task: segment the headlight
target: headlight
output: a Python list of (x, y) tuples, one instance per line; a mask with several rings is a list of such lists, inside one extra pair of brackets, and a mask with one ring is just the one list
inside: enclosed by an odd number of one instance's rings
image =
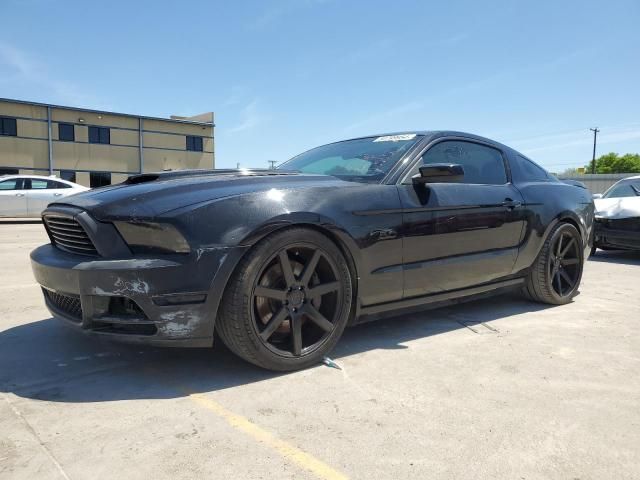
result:
[(120, 234), (134, 253), (152, 253), (156, 252), (165, 253), (190, 253), (190, 248), (188, 243), (179, 231), (171, 224), (161, 223), (138, 222), (134, 223), (117, 221), (114, 224)]

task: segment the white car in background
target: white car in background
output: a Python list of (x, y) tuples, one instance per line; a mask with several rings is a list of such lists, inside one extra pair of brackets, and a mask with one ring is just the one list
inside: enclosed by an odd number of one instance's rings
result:
[(595, 206), (595, 235), (592, 253), (595, 253), (596, 248), (607, 249), (627, 249), (640, 250), (640, 175), (621, 180), (612, 186), (603, 194), (593, 194)]
[(0, 177), (0, 217), (39, 217), (48, 204), (70, 195), (88, 190), (88, 188), (59, 178), (33, 175), (5, 175)]

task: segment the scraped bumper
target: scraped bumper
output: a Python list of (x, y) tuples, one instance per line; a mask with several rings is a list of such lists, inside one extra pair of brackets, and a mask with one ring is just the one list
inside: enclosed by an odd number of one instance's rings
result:
[(625, 249), (640, 249), (640, 217), (617, 219), (601, 219), (595, 222), (595, 232), (594, 245), (597, 247), (607, 247)]
[(31, 252), (31, 263), (36, 280), (42, 287), (46, 305), (52, 315), (86, 332), (133, 342), (157, 345), (204, 347), (212, 345), (215, 314), (231, 267), (227, 261), (241, 254), (237, 248), (210, 249), (197, 255), (172, 255), (165, 258), (142, 258), (115, 260), (106, 260), (67, 253), (51, 245), (44, 245)]

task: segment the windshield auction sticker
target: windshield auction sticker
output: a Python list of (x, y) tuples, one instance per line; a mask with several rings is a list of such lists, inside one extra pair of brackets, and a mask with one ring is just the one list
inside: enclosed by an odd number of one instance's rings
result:
[(377, 137), (377, 138), (372, 141), (374, 142), (394, 142), (410, 140), (416, 137), (416, 134), (402, 134), (398, 135), (393, 135)]

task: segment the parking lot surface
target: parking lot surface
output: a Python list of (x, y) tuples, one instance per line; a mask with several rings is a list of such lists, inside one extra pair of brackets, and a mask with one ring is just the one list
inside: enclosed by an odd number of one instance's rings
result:
[(530, 303), (509, 295), (348, 328), (332, 356), (343, 370), (322, 366), (287, 374), (267, 372), (242, 362), (221, 346), (211, 350), (160, 349), (122, 345), (88, 337), (49, 317), (27, 258), (31, 249), (47, 241), (42, 224), (0, 221), (0, 478), (22, 479), (167, 478), (303, 478), (316, 479), (359, 478), (592, 479), (640, 478), (640, 338), (635, 327), (640, 317), (640, 253), (602, 252), (586, 263), (581, 294), (569, 306), (551, 307)]

